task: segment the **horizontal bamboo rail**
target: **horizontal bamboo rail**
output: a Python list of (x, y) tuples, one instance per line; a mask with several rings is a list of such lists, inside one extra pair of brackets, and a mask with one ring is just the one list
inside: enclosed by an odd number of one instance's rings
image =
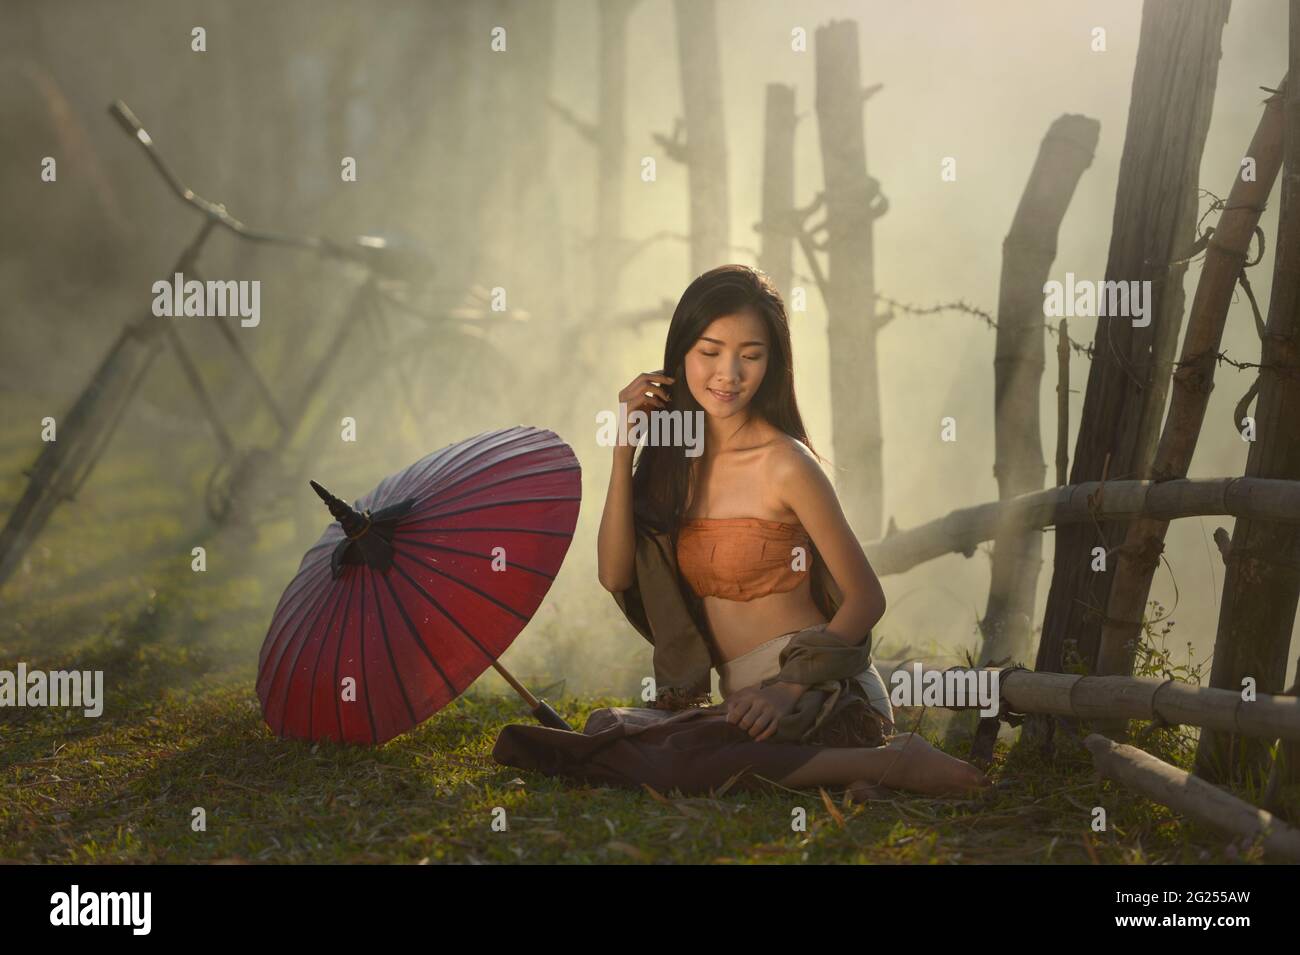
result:
[(972, 556), (978, 544), (995, 538), (1001, 520), (1008, 521), (1007, 527), (1036, 528), (1093, 520), (1127, 520), (1141, 515), (1164, 520), (1195, 516), (1222, 515), (1300, 524), (1300, 481), (1235, 477), (1231, 478), (1088, 482), (1051, 488), (1000, 501), (955, 510), (945, 516), (911, 529), (889, 533), (883, 538), (862, 544), (877, 575), (900, 573), (929, 560), (954, 552)]
[[(1255, 700), (1247, 702), (1235, 691), (1186, 684), (1172, 679), (1081, 675), (1004, 668), (999, 675), (999, 695), (1007, 710), (1013, 713), (1038, 713), (1085, 719), (1118, 719), (1159, 720), (1170, 725), (1189, 725), (1268, 739), (1300, 740), (1300, 696), (1259, 694)], [(893, 692), (892, 672), (922, 662), (922, 680), (927, 679), (926, 672), (942, 673), (946, 670), (926, 665), (922, 661), (874, 661), (888, 691)], [(973, 669), (965, 666), (949, 667), (965, 673)], [(978, 709), (977, 703), (951, 709)]]

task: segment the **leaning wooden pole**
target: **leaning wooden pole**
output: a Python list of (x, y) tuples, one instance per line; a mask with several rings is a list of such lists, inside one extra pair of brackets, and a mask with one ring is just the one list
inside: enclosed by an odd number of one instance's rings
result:
[[(1265, 100), (1264, 111), (1242, 164), (1238, 168), (1223, 211), (1206, 248), (1205, 258), (1188, 320), (1178, 370), (1174, 373), (1172, 398), (1150, 477), (1158, 481), (1186, 477), (1196, 448), (1214, 382), (1216, 362), (1231, 301), (1249, 254), (1249, 247), (1282, 162), (1283, 115), (1281, 95), (1276, 94)], [(1129, 522), (1125, 540), (1115, 556), (1109, 602), (1102, 626), (1097, 673), (1126, 675), (1132, 672), (1150, 588), (1162, 553), (1169, 521), (1145, 516)]]
[[(1195, 232), (1198, 176), (1214, 98), (1222, 34), (1229, 10), (1229, 0), (1211, 0), (1190, 4), (1175, 0), (1145, 0), (1105, 276), (1106, 282), (1139, 283), (1144, 309), (1117, 309), (1131, 313), (1099, 317), (1071, 475), (1075, 485), (1107, 475), (1116, 479), (1144, 478), (1152, 460), (1183, 312), (1182, 280)], [(1036, 662), (1037, 670), (1063, 670), (1068, 641), (1089, 668), (1095, 666), (1102, 613), (1108, 601), (1111, 574), (1094, 571), (1094, 547), (1112, 548), (1122, 540), (1123, 524), (1075, 525), (1056, 534), (1053, 575)], [(1052, 728), (1048, 721), (1031, 720), (1026, 735), (1045, 743)]]
[(1137, 748), (1115, 742), (1099, 734), (1091, 734), (1084, 740), (1099, 774), (1206, 825), (1251, 840), (1260, 840), (1266, 854), (1276, 859), (1294, 862), (1300, 861), (1300, 833), (1267, 811), (1256, 807), (1207, 782), (1166, 763)]
[(900, 573), (929, 560), (956, 552), (971, 557), (980, 543), (992, 539), (1004, 522), (1027, 528), (1068, 525), (1099, 520), (1130, 520), (1145, 514), (1164, 519), (1210, 515), (1223, 515), (1300, 524), (1300, 481), (1239, 478), (1183, 479), (1159, 483), (1148, 481), (1095, 482), (1051, 488), (1010, 499), (958, 509), (918, 527), (895, 532), (879, 540), (862, 543), (869, 559), (878, 574)]
[[(1255, 439), (1249, 446), (1246, 469), (1247, 477), (1286, 479), (1300, 477), (1300, 0), (1291, 0), (1289, 42), (1289, 82), (1284, 94), (1283, 174), (1272, 291), (1264, 334), (1255, 419)], [(1283, 689), (1300, 588), (1300, 529), (1274, 520), (1237, 520), (1228, 554), (1210, 684), (1240, 692), (1248, 677), (1260, 691), (1275, 692)], [(1268, 770), (1268, 748), (1254, 741), (1243, 741), (1239, 752), (1230, 758), (1231, 740), (1219, 734), (1207, 734), (1200, 739), (1195, 771), (1218, 781), (1236, 769), (1262, 785)]]
[[(1043, 318), (1043, 288), (1055, 259), (1060, 226), (1082, 174), (1091, 164), (1100, 132), (1097, 120), (1069, 113), (1055, 119), (1044, 138), (1003, 245), (994, 364), (995, 440), (994, 473), (1002, 501), (1043, 488), (1046, 472), (1040, 430), (1040, 389), (1045, 360), (1045, 336)], [(993, 550), (990, 583), (985, 615), (979, 622), (983, 643), (979, 658), (986, 663), (1005, 659), (1028, 660), (1032, 651), (1032, 620), (1043, 545), (1041, 529), (1010, 525), (998, 529)]]
[(875, 310), (874, 249), (874, 221), (888, 210), (878, 182), (868, 175), (863, 104), (879, 87), (862, 87), (857, 22), (846, 20), (832, 22), (816, 30), (816, 109), (824, 178), (825, 236), (822, 244), (827, 251), (827, 307), (833, 461), (839, 497), (848, 521), (859, 537), (872, 538), (881, 533), (883, 506), (882, 434), (877, 346), (878, 321)]

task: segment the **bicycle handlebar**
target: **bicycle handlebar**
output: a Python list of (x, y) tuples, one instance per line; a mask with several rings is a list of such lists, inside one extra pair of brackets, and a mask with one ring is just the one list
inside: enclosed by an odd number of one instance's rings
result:
[(150, 141), (147, 133), (136, 116), (123, 101), (117, 99), (109, 108), (110, 113), (124, 129), (127, 133), (146, 142)]
[(373, 237), (359, 237), (349, 245), (319, 236), (300, 236), (252, 229), (228, 213), (224, 205), (203, 198), (184, 185), (157, 152), (150, 135), (129, 107), (120, 98), (110, 105), (109, 112), (126, 133), (138, 141), (153, 165), (180, 199), (198, 209), (208, 218), (240, 238), (255, 242), (284, 245), (309, 250), (318, 254), (346, 260), (395, 277), (409, 277), (433, 270), (431, 264), (410, 249)]

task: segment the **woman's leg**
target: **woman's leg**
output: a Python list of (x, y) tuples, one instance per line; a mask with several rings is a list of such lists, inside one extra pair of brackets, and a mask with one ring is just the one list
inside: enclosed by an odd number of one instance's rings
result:
[(825, 747), (803, 764), (778, 782), (793, 789), (826, 784), (848, 786), (855, 783), (867, 783), (933, 795), (944, 795), (976, 792), (992, 784), (987, 776), (971, 764), (942, 752), (916, 733), (905, 733), (893, 737), (886, 746), (871, 748)]

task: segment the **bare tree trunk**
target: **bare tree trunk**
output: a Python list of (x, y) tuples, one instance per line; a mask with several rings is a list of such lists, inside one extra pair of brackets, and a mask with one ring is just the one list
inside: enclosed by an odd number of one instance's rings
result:
[[(510, 192), (508, 179), (512, 165), (510, 151), (514, 130), (502, 130), (501, 114), (507, 107), (511, 73), (508, 58), (518, 56), (521, 39), (511, 28), (509, 0), (486, 0), (471, 7), (471, 40), (478, 52), (476, 57), (477, 89), (470, 92), (472, 103), (468, 117), (469, 128), (463, 160), (469, 163), (467, 174), (472, 184), (473, 205), (469, 210), (465, 224), (474, 236), (470, 273), (488, 286), (508, 285), (497, 266), (505, 262), (499, 244), (510, 215)], [(507, 53), (491, 49), (493, 29), (507, 26)]]
[(510, 42), (498, 119), (507, 129), (505, 180), (500, 193), (510, 212), (498, 217), (490, 245), (497, 250), (503, 267), (509, 267), (516, 296), (531, 311), (550, 317), (558, 309), (560, 280), (555, 258), (562, 244), (553, 233), (555, 222), (546, 220), (543, 209), (546, 197), (551, 191), (549, 177), (550, 138), (548, 132), (550, 118), (547, 103), (550, 96), (555, 29), (555, 0), (505, 0), (503, 14), (510, 29)]
[(715, 0), (676, 0), (676, 27), (680, 62), (690, 202), (690, 263), (692, 278), (730, 261), (730, 227), (724, 109)]
[[(545, 347), (572, 363), (571, 387), (559, 390), (545, 385), (538, 389), (537, 408), (542, 420), (583, 422), (584, 428), (592, 407), (603, 408), (610, 400), (608, 387), (600, 370), (608, 362), (608, 334), (618, 334), (615, 319), (621, 278), (631, 259), (636, 244), (625, 234), (624, 207), (627, 176), (626, 100), (629, 22), (638, 0), (608, 0), (597, 5), (597, 110), (594, 122), (579, 119), (565, 104), (550, 100), (551, 109), (595, 149), (595, 225), (590, 241), (590, 268), (583, 271), (584, 279), (590, 273), (590, 305), (588, 310), (556, 308), (556, 321), (547, 325), (563, 329), (557, 339), (552, 331)], [(603, 330), (601, 335), (591, 334), (593, 328)], [(547, 190), (553, 198), (557, 190)], [(558, 222), (558, 209), (552, 220)]]
[[(1211, 674), (1211, 686), (1240, 691), (1244, 678), (1253, 678), (1258, 692), (1280, 692), (1284, 685), (1288, 652), (1300, 591), (1300, 529), (1266, 520), (1237, 520), (1229, 552)], [(1246, 476), (1292, 478), (1300, 475), (1300, 79), (1287, 84), (1284, 101), (1284, 164), (1273, 285), (1263, 343), (1256, 412), (1257, 434), (1248, 451)], [(1201, 735), (1195, 772), (1216, 781), (1238, 771), (1259, 783), (1267, 775), (1268, 753), (1263, 743), (1244, 739), (1237, 741), (1220, 732)], [(1289, 77), (1300, 77), (1300, 0), (1290, 0)]]
[[(1062, 115), (1052, 125), (1043, 141), (1003, 247), (995, 364), (995, 472), (1001, 501), (1044, 487), (1046, 468), (1042, 451), (1039, 417), (1040, 388), (1045, 359), (1043, 311), (1043, 287), (1055, 257), (1060, 226), (1079, 180), (1092, 161), (1099, 134), (1099, 122), (1080, 115)], [(980, 624), (983, 637), (982, 660), (1028, 660), (1032, 647), (1032, 622), (1042, 548), (1042, 531), (1007, 525), (999, 530), (993, 552), (991, 583), (985, 615)]]
[[(1182, 280), (1194, 233), (1197, 178), (1211, 113), (1223, 30), (1229, 10), (1228, 0), (1187, 4), (1174, 0), (1145, 0), (1106, 271), (1107, 282), (1150, 282), (1145, 327), (1137, 327), (1128, 316), (1100, 316), (1070, 483), (1146, 476), (1149, 470), (1183, 310)], [(1093, 547), (1113, 548), (1123, 537), (1124, 524), (1073, 527), (1057, 533), (1053, 576), (1035, 668), (1062, 671), (1068, 656), (1067, 644), (1090, 671), (1095, 667), (1100, 633), (1100, 615), (1107, 603), (1112, 574), (1093, 571)], [(1037, 717), (1026, 722), (1024, 738), (1046, 743), (1052, 726)]]
[(873, 539), (881, 534), (883, 501), (882, 442), (876, 340), (879, 327), (875, 309), (873, 223), (887, 208), (877, 181), (867, 174), (863, 104), (876, 88), (863, 90), (860, 75), (857, 22), (846, 20), (831, 23), (816, 30), (816, 107), (823, 164), (827, 261), (827, 297), (833, 456), (840, 500), (850, 524), (860, 538)]
[[(1282, 97), (1276, 94), (1266, 101), (1264, 113), (1245, 156), (1254, 161), (1254, 176), (1247, 179), (1239, 166), (1222, 214), (1207, 247), (1205, 260), (1191, 309), (1179, 367), (1174, 376), (1172, 401), (1151, 473), (1154, 480), (1186, 477), (1199, 436), (1214, 381), (1216, 359), (1232, 297), (1248, 254), (1249, 245), (1275, 181), (1282, 158)], [(1103, 674), (1129, 675), (1132, 671), (1136, 647), (1141, 635), (1144, 610), (1169, 523), (1147, 517), (1130, 522), (1124, 544), (1117, 552), (1106, 620), (1103, 624), (1097, 671)]]
[(794, 232), (789, 228), (778, 225), (789, 219), (794, 206), (794, 139), (796, 123), (794, 87), (770, 82), (766, 87), (762, 181), (761, 244), (759, 267), (769, 275), (789, 306), (793, 279)]
[(597, 319), (609, 313), (615, 306), (626, 246), (623, 231), (626, 135), (626, 106), (627, 36), (628, 20), (637, 0), (611, 0), (597, 5), (599, 32), (597, 91), (597, 119), (594, 131), (597, 159), (596, 226), (592, 250), (594, 271), (594, 314)]

